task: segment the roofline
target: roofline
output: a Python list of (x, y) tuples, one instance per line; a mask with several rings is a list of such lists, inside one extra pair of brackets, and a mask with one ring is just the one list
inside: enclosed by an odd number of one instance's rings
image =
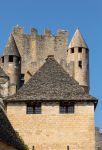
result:
[(95, 107), (95, 109), (98, 103), (98, 99), (84, 99), (74, 100), (76, 99), (69, 100), (67, 99), (63, 100), (65, 99), (55, 100), (56, 99), (48, 100), (39, 100), (41, 99), (37, 100), (8, 100), (4, 99), (3, 101), (5, 104), (10, 103), (14, 102), (12, 103), (19, 102), (27, 102), (25, 103), (29, 102), (33, 102), (31, 101), (36, 102), (59, 102), (63, 101), (68, 102), (76, 102), (74, 103), (81, 102), (93, 102)]
[(90, 49), (85, 47), (80, 47), (77, 46), (73, 47), (68, 47), (68, 49), (77, 48), (84, 48), (88, 50)]
[(3, 55), (3, 57), (7, 56), (11, 56), (22, 57), (14, 54), (11, 54), (13, 55), (7, 54), (9, 55), (5, 54), (7, 55)]

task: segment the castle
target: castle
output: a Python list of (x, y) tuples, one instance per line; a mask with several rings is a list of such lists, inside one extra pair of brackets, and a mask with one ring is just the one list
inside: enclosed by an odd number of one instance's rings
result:
[[(3, 54), (1, 57), (0, 70), (0, 92), (2, 105), (2, 109), (6, 114), (13, 127), (20, 135), (28, 146), (30, 150), (76, 150), (74, 149), (83, 150), (95, 150), (95, 136), (94, 115), (94, 111), (97, 105), (98, 100), (89, 94), (89, 49), (78, 28), (77, 29), (69, 45), (68, 42), (68, 32), (64, 30), (59, 30), (56, 36), (53, 36), (50, 30), (46, 28), (44, 35), (39, 35), (37, 30), (34, 28), (31, 29), (31, 34), (25, 34), (22, 28), (17, 25), (13, 30), (9, 38)], [(16, 149), (20, 150), (17, 146)], [(12, 148), (9, 150), (13, 150)]]

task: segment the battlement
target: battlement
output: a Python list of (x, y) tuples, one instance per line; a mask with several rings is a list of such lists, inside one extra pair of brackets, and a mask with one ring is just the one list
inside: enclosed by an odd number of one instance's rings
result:
[(38, 34), (38, 30), (36, 28), (32, 27), (30, 33), (29, 34), (24, 32), (24, 31), (23, 27), (22, 27), (18, 25), (17, 25), (13, 28), (13, 32), (12, 30), (13, 34), (20, 34), (27, 35), (35, 37), (39, 36), (40, 37), (67, 37), (68, 39), (68, 31), (66, 30), (60, 29), (58, 30), (56, 35), (53, 35), (51, 30), (47, 28), (45, 28), (44, 32), (41, 36), (41, 34)]
[(75, 80), (79, 82), (83, 89), (88, 89), (88, 90), (84, 90), (87, 92), (89, 90), (89, 81), (88, 58), (89, 58), (88, 55), (87, 49), (88, 49), (87, 45), (80, 32), (79, 29), (77, 29), (68, 47), (68, 32), (67, 30), (59, 29), (56, 34), (53, 34), (53, 33), (50, 29), (46, 28), (43, 33), (44, 34), (40, 34), (36, 28), (32, 27), (29, 33), (26, 33), (22, 27), (18, 25), (15, 28), (14, 26), (12, 33), (11, 33), (14, 39), (15, 43), (15, 45), (13, 41), (13, 44), (8, 44), (7, 47), (9, 46), (10, 47), (6, 51), (10, 53), (7, 55), (12, 55), (14, 51), (14, 45), (13, 47), (14, 44), (17, 48), (21, 58), (21, 74), (24, 74), (25, 79), (23, 80), (27, 81), (30, 77), (28, 73), (26, 72), (31, 72), (29, 73), (34, 74), (43, 64), (48, 56), (50, 56), (54, 55), (54, 57), (57, 61)]
[(23, 28), (18, 25), (16, 25), (13, 29), (13, 33), (16, 34), (23, 34), (24, 32)]

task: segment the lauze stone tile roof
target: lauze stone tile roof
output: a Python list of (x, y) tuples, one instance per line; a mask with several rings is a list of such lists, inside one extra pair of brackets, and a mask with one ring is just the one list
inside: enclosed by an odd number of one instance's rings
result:
[(79, 86), (78, 82), (76, 81), (72, 78), (69, 75), (58, 63), (54, 58), (52, 55), (47, 58), (45, 63), (32, 77), (16, 94), (4, 100), (5, 102), (16, 101), (36, 100), (43, 100), (41, 101), (48, 100), (76, 100), (74, 101), (81, 100), (88, 100), (97, 102), (96, 98), (93, 97), (85, 93), (83, 89)]
[(14, 38), (12, 34), (11, 34), (9, 38), (8, 42), (4, 50), (4, 55), (6, 56), (7, 55), (11, 55), (20, 57), (20, 56), (16, 43)]
[(88, 49), (88, 47), (82, 35), (81, 34), (80, 30), (78, 29), (77, 29), (69, 45), (69, 48), (78, 47), (80, 47)]

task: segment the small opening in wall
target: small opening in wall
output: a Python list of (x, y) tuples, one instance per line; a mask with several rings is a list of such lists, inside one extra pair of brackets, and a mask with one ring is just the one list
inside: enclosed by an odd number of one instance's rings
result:
[(32, 150), (35, 150), (34, 147), (35, 146), (32, 146)]
[(71, 48), (71, 53), (74, 53), (74, 48)]
[(4, 57), (1, 58), (2, 63), (4, 63)]
[(13, 62), (13, 55), (10, 55), (9, 58), (9, 62)]
[(82, 53), (82, 48), (80, 46), (78, 49), (79, 54), (80, 53)]
[(88, 49), (86, 49), (86, 53), (88, 53)]
[(18, 56), (17, 61), (20, 65), (21, 60)]
[(78, 61), (78, 65), (81, 69), (82, 67), (82, 61)]
[(67, 150), (69, 150), (69, 144), (67, 147)]

